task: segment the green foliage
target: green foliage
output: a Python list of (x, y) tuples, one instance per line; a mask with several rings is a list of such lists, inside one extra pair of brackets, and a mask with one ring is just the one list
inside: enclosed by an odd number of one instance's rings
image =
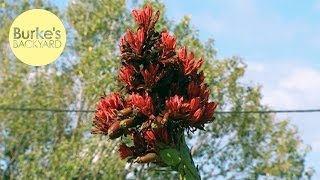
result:
[[(0, 115), (1, 139), (0, 158), (4, 165), (1, 174), (3, 178), (35, 179), (60, 178), (99, 178), (118, 179), (122, 174), (124, 162), (119, 160), (118, 156), (113, 155), (117, 148), (103, 137), (90, 137), (89, 132), (93, 115), (80, 112), (69, 113), (63, 112), (53, 112), (31, 111), (27, 112), (1, 111)], [(90, 43), (94, 40), (82, 38), (76, 34), (72, 34), (69, 40), (70, 44), (63, 55), (56, 63), (43, 67), (31, 67), (22, 63), (15, 58), (8, 47), (7, 36), (9, 28), (14, 17), (26, 10), (35, 7), (49, 9), (54, 12), (59, 10), (49, 4), (37, 6), (40, 1), (32, 2), (25, 1), (21, 2), (5, 2), (7, 8), (3, 9), (4, 13), (1, 13), (2, 19), (7, 19), (1, 32), (5, 37), (1, 36), (1, 47), (0, 76), (0, 106), (9, 107), (23, 107), (69, 109), (93, 109), (98, 96), (107, 88), (107, 83), (111, 84), (115, 77), (111, 78), (112, 70), (117, 63), (116, 56), (111, 54), (117, 45), (112, 33), (119, 37), (121, 31), (116, 29), (105, 31), (113, 41), (108, 43)], [(114, 13), (110, 12), (105, 21), (115, 23), (110, 15), (124, 14), (125, 10), (124, 3), (118, 4), (114, 8)], [(92, 45), (92, 52), (88, 51), (88, 44)], [(77, 13), (67, 18), (78, 18)], [(87, 19), (83, 19), (83, 24), (89, 23)], [(101, 56), (106, 57), (114, 60), (100, 58)], [(97, 25), (97, 22), (93, 21), (90, 23)], [(83, 31), (74, 27), (74, 31), (78, 30)], [(104, 29), (101, 24), (100, 31)], [(100, 7), (97, 3), (95, 7)], [(96, 57), (100, 61), (95, 61)], [(102, 73), (107, 74), (102, 77)], [(102, 13), (101, 17), (106, 16)]]
[[(107, 0), (91, 1), (79, 0), (69, 4), (66, 11), (60, 10), (46, 2), (38, 0), (26, 1), (0, 0), (0, 106), (71, 109), (94, 109), (99, 96), (117, 88), (116, 74), (120, 63), (118, 48), (118, 39), (132, 23), (125, 1), (111, 1)], [(91, 136), (89, 132), (93, 115), (81, 112), (68, 112), (20, 111), (0, 111), (0, 173), (2, 178), (33, 179), (69, 179), (73, 178), (102, 179), (123, 179), (131, 169), (124, 168), (125, 163), (118, 158), (116, 146), (117, 142), (108, 141), (105, 137)], [(303, 146), (295, 128), (290, 125), (288, 120), (276, 120), (272, 114), (233, 114), (216, 114), (214, 123), (207, 126), (205, 131), (197, 131), (190, 142), (192, 155), (199, 166), (203, 178), (247, 179), (272, 178), (296, 179), (309, 177), (310, 172), (306, 170), (304, 163), (306, 151)], [(178, 46), (185, 44), (187, 48), (195, 52), (196, 56), (205, 58), (205, 67), (203, 68), (212, 91), (211, 98), (219, 103), (218, 110), (245, 111), (269, 110), (261, 102), (260, 86), (243, 83), (242, 78), (247, 67), (239, 57), (233, 57), (220, 60), (215, 57), (214, 41), (210, 39), (206, 42), (201, 42), (198, 37), (198, 31), (190, 25), (190, 17), (184, 17), (181, 22), (175, 23), (167, 19), (165, 15), (165, 6), (159, 1), (146, 1), (162, 12), (158, 29), (169, 29), (179, 39)], [(40, 8), (49, 9), (59, 15), (63, 19), (68, 30), (68, 45), (62, 57), (53, 64), (43, 67), (31, 67), (22, 63), (16, 59), (9, 48), (7, 40), (9, 28), (14, 18), (22, 12), (31, 8)], [(135, 177), (145, 179), (149, 177), (173, 179), (178, 175), (167, 170), (158, 172), (152, 165), (150, 167), (136, 168)]]

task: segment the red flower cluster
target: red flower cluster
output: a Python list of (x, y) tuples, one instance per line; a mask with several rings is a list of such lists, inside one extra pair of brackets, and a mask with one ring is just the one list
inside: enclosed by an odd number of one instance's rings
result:
[(107, 135), (112, 139), (127, 135), (131, 136), (133, 143), (132, 147), (121, 143), (119, 150), (121, 159), (129, 158), (141, 163), (158, 161), (157, 154), (160, 146), (164, 146), (175, 147), (177, 139), (176, 138), (177, 132), (182, 132), (187, 129), (203, 128), (204, 124), (212, 121), (216, 103), (212, 102), (208, 102), (210, 91), (204, 81), (204, 74), (199, 69), (204, 61), (201, 59), (196, 61), (193, 52), (188, 53), (185, 47), (176, 52), (176, 38), (172, 36), (166, 31), (160, 33), (155, 31), (154, 26), (159, 17), (159, 11), (153, 16), (152, 6), (148, 6), (141, 11), (133, 10), (132, 14), (139, 26), (136, 32), (129, 30), (126, 33), (120, 40), (120, 48), (122, 63), (119, 74), (119, 80), (128, 92), (126, 97), (116, 93), (112, 93), (109, 97), (102, 97), (98, 104), (92, 132)]
[(199, 69), (203, 62), (203, 59), (199, 59), (196, 63), (195, 61), (193, 52), (189, 53), (189, 56), (185, 47), (179, 50), (179, 60), (183, 67), (183, 71), (186, 76), (191, 75), (197, 73), (198, 69)]

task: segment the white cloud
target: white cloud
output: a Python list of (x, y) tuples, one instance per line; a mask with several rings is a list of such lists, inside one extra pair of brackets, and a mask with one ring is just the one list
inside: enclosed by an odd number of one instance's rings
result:
[(279, 86), (284, 90), (293, 93), (300, 94), (301, 98), (304, 98), (299, 100), (303, 102), (304, 103), (310, 103), (314, 105), (317, 105), (320, 100), (320, 95), (319, 97), (320, 89), (320, 70), (318, 70), (310, 68), (299, 68), (294, 71), (290, 76), (283, 79), (279, 82)]
[(287, 93), (289, 92), (284, 91), (281, 89), (274, 89), (270, 90), (268, 87), (268, 90), (265, 91), (263, 100), (264, 104), (265, 104), (273, 108), (280, 109), (294, 109), (298, 108), (299, 104), (292, 94)]
[[(299, 63), (294, 63), (293, 61), (279, 60), (278, 62), (268, 63), (257, 63), (257, 61), (252, 62), (248, 62), (248, 67), (245, 78), (249, 80), (263, 85), (262, 92), (263, 97), (262, 102), (268, 105), (273, 108), (278, 109), (299, 109), (316, 108), (320, 108), (320, 94), (320, 69)], [(303, 62), (301, 60), (297, 61)]]

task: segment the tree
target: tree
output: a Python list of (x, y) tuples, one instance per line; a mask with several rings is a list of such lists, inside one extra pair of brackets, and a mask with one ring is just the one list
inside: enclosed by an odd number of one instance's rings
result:
[[(0, 0), (0, 47), (0, 107), (22, 107), (72, 109), (94, 109), (95, 103), (103, 92), (107, 93), (118, 88), (114, 83), (119, 65), (118, 39), (132, 23), (125, 1), (111, 1), (107, 0), (93, 1), (80, 0), (71, 2), (68, 6), (66, 11), (58, 9), (47, 2), (38, 0), (22, 1)], [(152, 177), (163, 177), (174, 178), (175, 173), (155, 169), (152, 165), (148, 167), (125, 168), (125, 162), (119, 159), (113, 142), (108, 141), (103, 137), (94, 137), (89, 134), (93, 115), (85, 112), (18, 111), (17, 111), (0, 111), (0, 172), (3, 178), (36, 178), (40, 179), (51, 178), (85, 178), (118, 179), (125, 176), (134, 176), (143, 178)], [(305, 167), (304, 162), (305, 150), (296, 130), (289, 124), (288, 120), (276, 120), (272, 114), (246, 114), (232, 113), (230, 114), (217, 114), (213, 124), (206, 127), (206, 131), (197, 131), (198, 138), (188, 141), (196, 162), (199, 166), (203, 178), (222, 177), (232, 179), (278, 177), (289, 179), (297, 179), (311, 176)], [(196, 57), (203, 57), (207, 60), (203, 69), (212, 90), (211, 99), (220, 103), (217, 110), (230, 110), (234, 111), (253, 110), (265, 110), (269, 108), (261, 104), (260, 87), (242, 83), (241, 78), (244, 74), (246, 66), (239, 57), (233, 57), (220, 60), (216, 58), (213, 39), (204, 43), (199, 40), (197, 30), (190, 25), (190, 18), (185, 17), (177, 24), (165, 18), (165, 6), (158, 1), (146, 1), (162, 12), (157, 29), (167, 28), (179, 39), (178, 46), (185, 45), (189, 49), (195, 52)], [(68, 30), (68, 46), (60, 59), (53, 64), (43, 67), (31, 67), (20, 62), (13, 56), (7, 42), (9, 28), (14, 18), (23, 11), (34, 7), (49, 9), (63, 19)]]
[[(124, 162), (118, 161), (117, 156), (112, 156), (113, 147), (109, 141), (97, 141), (100, 137), (88, 138), (92, 115), (81, 112), (70, 113), (66, 112), (38, 111), (0, 111), (1, 137), (1, 160), (3, 164), (1, 174), (4, 179), (11, 178), (23, 179), (28, 178), (34, 179), (59, 178), (81, 178), (90, 177), (116, 179), (122, 174)], [(101, 81), (99, 86), (96, 78), (101, 69), (107, 71), (106, 67), (113, 68), (113, 65), (108, 65), (101, 59), (99, 64), (95, 63), (95, 69), (88, 63), (99, 53), (99, 49), (92, 48), (92, 52), (78, 55), (78, 52), (86, 52), (82, 50), (73, 51), (77, 48), (72, 42), (76, 35), (70, 37), (68, 47), (60, 60), (53, 64), (43, 67), (33, 67), (23, 64), (15, 58), (8, 47), (7, 37), (9, 28), (14, 17), (26, 10), (32, 8), (42, 8), (51, 10), (64, 19), (64, 12), (60, 12), (56, 7), (41, 1), (2, 1), (1, 16), (3, 20), (1, 26), (1, 46), (0, 83), (1, 91), (0, 98), (2, 107), (11, 107), (22, 108), (27, 107), (36, 108), (61, 109), (80, 108), (95, 107), (92, 100), (96, 94), (104, 91), (106, 81)], [(124, 12), (124, 4), (117, 3), (110, 12), (116, 16), (115, 11)], [(113, 23), (112, 16), (108, 15), (105, 20)], [(113, 50), (108, 47), (100, 52), (107, 53)], [(112, 77), (107, 80), (112, 83)], [(79, 59), (73, 60), (75, 55)], [(113, 42), (111, 47), (116, 45)], [(88, 72), (88, 67), (92, 69)]]

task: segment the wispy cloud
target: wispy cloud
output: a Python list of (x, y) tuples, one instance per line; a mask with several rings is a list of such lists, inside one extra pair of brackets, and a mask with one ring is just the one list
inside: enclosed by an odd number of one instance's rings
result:
[(306, 104), (309, 104), (309, 106), (319, 106), (320, 98), (319, 94), (320, 90), (320, 70), (317, 70), (310, 67), (306, 68), (298, 68), (293, 71), (289, 76), (281, 80), (279, 83), (280, 88), (288, 92), (294, 93), (300, 95), (302, 105), (306, 106)]
[(246, 74), (246, 79), (258, 82), (263, 85), (262, 94), (263, 92), (263, 102), (269, 105), (274, 108), (280, 109), (305, 108), (320, 108), (320, 98), (319, 94), (320, 90), (320, 69), (302, 63), (292, 61), (280, 60), (278, 62), (266, 63), (260, 63), (253, 61), (248, 62), (248, 70)]

